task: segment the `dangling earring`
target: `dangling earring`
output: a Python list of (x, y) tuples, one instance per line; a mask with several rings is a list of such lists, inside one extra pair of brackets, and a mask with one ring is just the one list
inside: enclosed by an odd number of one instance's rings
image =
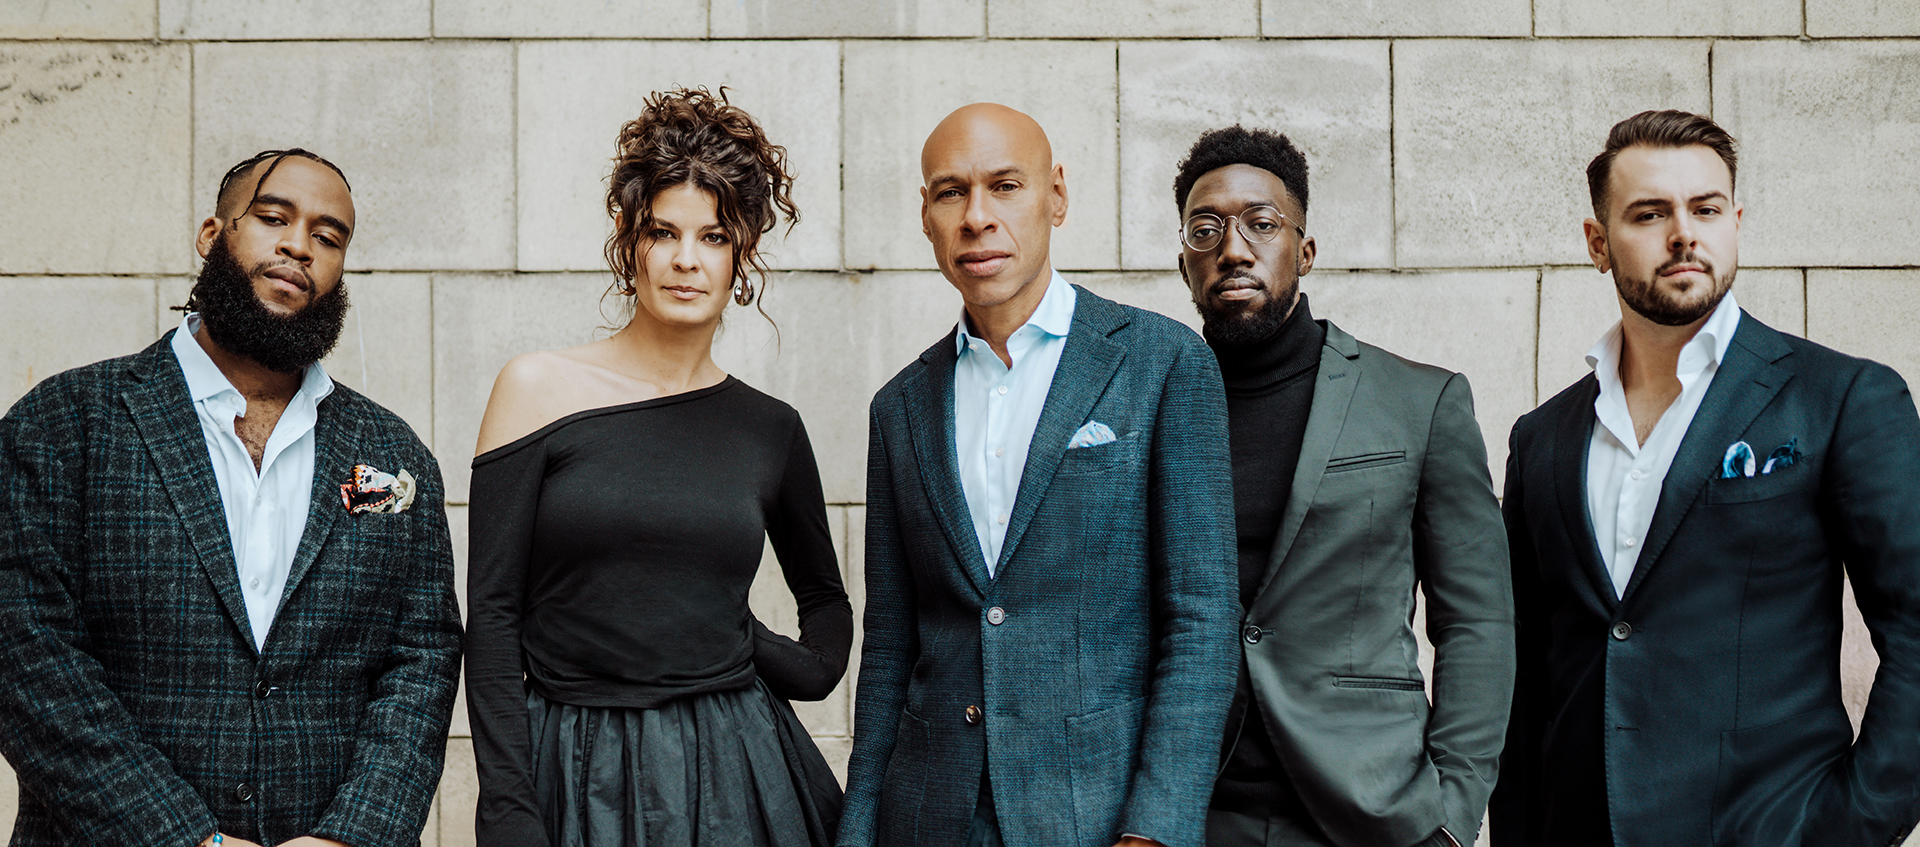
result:
[(737, 282), (733, 290), (733, 299), (739, 306), (748, 306), (754, 301), (755, 291), (750, 281), (743, 279)]

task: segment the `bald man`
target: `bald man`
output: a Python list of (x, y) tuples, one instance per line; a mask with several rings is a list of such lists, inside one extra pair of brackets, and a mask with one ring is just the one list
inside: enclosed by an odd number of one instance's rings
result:
[(1113, 847), (1198, 847), (1236, 667), (1233, 508), (1223, 393), (1215, 359), (1197, 334), (1165, 317), (1112, 303), (1063, 280), (1049, 262), (1049, 238), (1069, 208), (1065, 176), (1037, 122), (1004, 106), (977, 103), (954, 112), (934, 129), (923, 150), (922, 222), (941, 271), (961, 295), (964, 310), (956, 326), (878, 392), (870, 412), (865, 636), (841, 845)]

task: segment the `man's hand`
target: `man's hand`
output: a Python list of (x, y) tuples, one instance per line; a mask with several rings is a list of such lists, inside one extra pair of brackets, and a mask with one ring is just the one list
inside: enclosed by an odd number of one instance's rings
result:
[(279, 847), (349, 847), (340, 842), (323, 839), (311, 836), (303, 836), (282, 843)]
[(1145, 838), (1134, 836), (1124, 836), (1114, 847), (1165, 847), (1159, 842)]

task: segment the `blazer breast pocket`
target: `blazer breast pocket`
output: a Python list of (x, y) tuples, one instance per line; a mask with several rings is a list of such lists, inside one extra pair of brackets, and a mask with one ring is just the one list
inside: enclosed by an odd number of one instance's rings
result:
[(1329, 460), (1325, 472), (1330, 474), (1354, 471), (1400, 464), (1406, 461), (1405, 450), (1392, 450), (1365, 453), (1342, 457), (1336, 457)]
[(1132, 432), (1113, 441), (1096, 446), (1068, 448), (1055, 472), (1056, 476), (1100, 473), (1131, 464), (1138, 464), (1141, 459), (1141, 442), (1137, 432)]
[(1768, 474), (1748, 477), (1715, 478), (1709, 480), (1706, 489), (1707, 503), (1714, 505), (1722, 505), (1764, 501), (1774, 499), (1805, 490), (1812, 485), (1812, 475), (1795, 466), (1788, 466)]

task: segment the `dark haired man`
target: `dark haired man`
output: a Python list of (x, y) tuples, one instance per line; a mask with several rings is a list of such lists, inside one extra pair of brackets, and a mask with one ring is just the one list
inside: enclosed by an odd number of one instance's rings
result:
[[(1517, 421), (1504, 491), (1519, 619), (1519, 676), (1491, 827), (1499, 847), (1689, 845), (1877, 847), (1898, 842), (1920, 814), (1920, 424), (1907, 386), (1892, 370), (1771, 329), (1739, 309), (1732, 294), (1742, 209), (1735, 201), (1735, 141), (1705, 116), (1665, 110), (1638, 114), (1616, 125), (1587, 172), (1595, 216), (1584, 223), (1587, 250), (1598, 271), (1612, 274), (1622, 316), (1586, 356), (1593, 372)], [(1842, 702), (1838, 663), (1843, 577), (1849, 578), (1882, 663), (1856, 741)]]
[[(1224, 378), (1230, 431), (1242, 620), (1240, 685), (1227, 725), (1226, 761), (1211, 797), (1209, 847), (1450, 845), (1473, 843), (1491, 787), (1509, 706), (1513, 628), (1507, 554), (1467, 380), (1459, 374), (1401, 359), (1312, 316), (1297, 282), (1312, 266), (1317, 245), (1305, 232), (1308, 192), (1306, 159), (1284, 135), (1236, 126), (1203, 134), (1180, 167), (1174, 188), (1183, 223), (1179, 265)], [(1424, 592), (1435, 660), (1430, 707), (1412, 628), (1416, 589)]]
[(141, 353), (54, 375), (30, 391), (0, 421), (0, 665), (0, 748), (17, 771), (22, 795), (11, 844), (401, 845), (417, 843), (439, 774), (457, 677), (459, 625), (441, 483), (433, 457), (398, 417), (328, 378), (318, 361), (334, 346), (346, 308), (343, 262), (355, 219), (349, 188), (336, 168), (309, 152), (262, 153), (230, 171), (195, 244), (204, 264), (181, 326)]

